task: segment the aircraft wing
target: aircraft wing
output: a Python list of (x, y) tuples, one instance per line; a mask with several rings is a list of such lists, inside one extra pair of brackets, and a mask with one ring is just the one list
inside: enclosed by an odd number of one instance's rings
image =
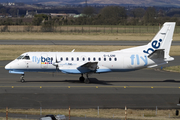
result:
[(97, 64), (99, 63), (97, 62), (88, 62), (84, 64), (77, 68), (79, 69), (84, 68), (82, 69), (87, 69), (92, 71), (96, 71), (97, 67), (98, 68)]
[(72, 63), (62, 63), (62, 62), (57, 66), (59, 66), (59, 70), (64, 73), (74, 74), (87, 73), (96, 72), (96, 71), (98, 67), (98, 62), (85, 62), (87, 63), (78, 62), (74, 63), (76, 62)]

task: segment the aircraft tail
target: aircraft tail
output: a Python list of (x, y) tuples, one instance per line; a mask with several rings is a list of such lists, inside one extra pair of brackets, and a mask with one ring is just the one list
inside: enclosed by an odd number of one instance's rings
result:
[[(145, 53), (152, 57), (154, 53), (155, 55), (155, 53), (158, 54), (163, 53), (164, 55), (163, 54), (164, 59), (167, 59), (167, 61), (171, 61), (169, 60), (172, 59), (169, 55), (171, 44), (173, 39), (173, 35), (175, 27), (175, 22), (166, 22), (166, 24), (165, 22), (160, 30), (155, 36), (152, 40), (151, 42), (146, 45), (146, 49), (142, 51)], [(162, 55), (161, 56), (162, 58)]]

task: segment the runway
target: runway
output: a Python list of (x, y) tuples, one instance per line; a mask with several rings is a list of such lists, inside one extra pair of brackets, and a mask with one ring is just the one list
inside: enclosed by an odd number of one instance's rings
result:
[[(150, 42), (151, 41), (118, 41), (114, 40), (116, 41), (110, 40), (112, 41), (105, 41), (107, 40), (103, 41), (99, 40), (100, 41), (96, 40), (97, 41), (89, 40), (91, 41), (84, 40), (86, 41), (80, 40), (0, 40), (0, 45), (105, 45), (122, 46), (137, 46), (144, 45)], [(172, 44), (172, 46), (176, 46), (180, 45), (180, 41), (173, 41)]]
[[(46, 108), (67, 108), (71, 105), (71, 108), (97, 108), (98, 105), (101, 108), (124, 108), (124, 106), (134, 109), (136, 108), (141, 109), (155, 109), (157, 105), (158, 109), (179, 108), (177, 105), (180, 95), (180, 73), (173, 73), (164, 71), (157, 69), (146, 69), (137, 71), (129, 72), (123, 72), (100, 74), (94, 74), (90, 75), (91, 80), (91, 84), (86, 84), (78, 82), (79, 75), (75, 75), (59, 73), (26, 73), (25, 78), (26, 82), (22, 84), (19, 80), (20, 75), (10, 74), (3, 67), (10, 61), (0, 61), (0, 108), (4, 108), (8, 106), (10, 108), (37, 108), (41, 107), (45, 109)], [(170, 63), (169, 65), (179, 65), (180, 56), (175, 57), (175, 61)]]

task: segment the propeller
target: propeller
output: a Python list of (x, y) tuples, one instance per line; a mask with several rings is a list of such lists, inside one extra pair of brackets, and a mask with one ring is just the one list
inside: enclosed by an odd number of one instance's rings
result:
[(56, 73), (58, 70), (59, 65), (58, 67), (58, 65), (60, 61), (57, 60), (57, 56), (56, 55), (56, 59), (55, 57), (56, 61), (53, 63), (51, 64), (54, 65), (56, 68)]

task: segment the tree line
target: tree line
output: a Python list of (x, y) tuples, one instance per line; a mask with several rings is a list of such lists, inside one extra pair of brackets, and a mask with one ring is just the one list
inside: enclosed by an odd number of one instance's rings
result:
[[(167, 12), (166, 10), (161, 9), (157, 9), (153, 7), (144, 8), (140, 7), (139, 8), (137, 7), (133, 9), (129, 9), (124, 7), (116, 6), (107, 6), (97, 11), (94, 7), (88, 6), (90, 7), (85, 7), (81, 12), (81, 16), (76, 18), (72, 17), (63, 16), (61, 17), (52, 17), (48, 15), (43, 14), (39, 14), (35, 15), (31, 20), (29, 17), (29, 20), (25, 19), (23, 16), (19, 18), (14, 19), (12, 18), (8, 18), (0, 19), (0, 25), (29, 25), (42, 26), (42, 30), (43, 28), (46, 32), (46, 29), (51, 30), (51, 27), (65, 25), (144, 25), (146, 26), (161, 25), (165, 22), (172, 22), (172, 21), (177, 23), (177, 25), (180, 25), (180, 15), (178, 11), (180, 12), (180, 9), (173, 9)], [(9, 9), (9, 13), (11, 11), (13, 15), (17, 14), (17, 10), (13, 9), (13, 10)], [(5, 14), (5, 9), (4, 7), (0, 9), (0, 14)]]

